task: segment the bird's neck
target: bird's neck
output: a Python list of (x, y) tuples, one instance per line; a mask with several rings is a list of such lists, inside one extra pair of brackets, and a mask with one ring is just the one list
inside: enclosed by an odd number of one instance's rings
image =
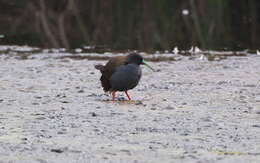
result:
[(125, 65), (131, 65), (129, 64), (133, 65), (138, 66), (140, 65), (136, 63), (125, 63)]

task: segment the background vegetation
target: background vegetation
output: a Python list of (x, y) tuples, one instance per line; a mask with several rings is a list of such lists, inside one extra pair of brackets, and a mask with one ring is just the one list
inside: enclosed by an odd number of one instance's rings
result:
[(72, 48), (79, 47), (83, 45), (95, 45), (108, 47), (112, 49), (137, 49), (147, 51), (166, 49), (171, 49), (175, 46), (185, 49), (189, 48), (193, 45), (206, 49), (227, 49), (231, 50), (252, 49), (260, 49), (260, 1), (254, 0), (0, 0), (0, 44), (25, 44), (35, 46), (60, 48), (58, 47)]

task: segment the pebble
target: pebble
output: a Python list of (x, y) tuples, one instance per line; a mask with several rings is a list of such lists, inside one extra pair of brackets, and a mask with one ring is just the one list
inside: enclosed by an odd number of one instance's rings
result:
[(51, 152), (59, 153), (63, 153), (64, 151), (61, 149), (51, 149)]
[(174, 110), (175, 108), (174, 107), (169, 105), (170, 106), (168, 106), (163, 109), (170, 110)]

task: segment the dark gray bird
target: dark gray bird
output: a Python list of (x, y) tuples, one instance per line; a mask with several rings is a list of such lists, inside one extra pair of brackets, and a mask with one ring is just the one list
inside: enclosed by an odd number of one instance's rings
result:
[(101, 71), (102, 76), (100, 78), (102, 86), (105, 92), (110, 91), (108, 92), (112, 92), (112, 98), (113, 102), (115, 99), (115, 95), (116, 91), (124, 91), (130, 101), (131, 99), (127, 91), (136, 87), (139, 82), (140, 79), (142, 74), (140, 66), (142, 64), (146, 65), (149, 68), (153, 70), (153, 68), (148, 65), (144, 60), (143, 57), (136, 53), (132, 53), (127, 56), (123, 56), (115, 57), (109, 60), (105, 66), (101, 65), (96, 65), (95, 68)]

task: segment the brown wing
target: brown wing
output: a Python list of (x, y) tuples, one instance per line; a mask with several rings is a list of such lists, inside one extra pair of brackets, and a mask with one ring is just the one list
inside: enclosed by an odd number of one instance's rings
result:
[(102, 75), (100, 79), (101, 81), (102, 86), (105, 92), (109, 91), (111, 87), (111, 86), (109, 82), (110, 79), (116, 68), (117, 67), (124, 64), (126, 59), (126, 56), (120, 56), (112, 58), (111, 58), (105, 66), (99, 65), (94, 66), (101, 71)]

